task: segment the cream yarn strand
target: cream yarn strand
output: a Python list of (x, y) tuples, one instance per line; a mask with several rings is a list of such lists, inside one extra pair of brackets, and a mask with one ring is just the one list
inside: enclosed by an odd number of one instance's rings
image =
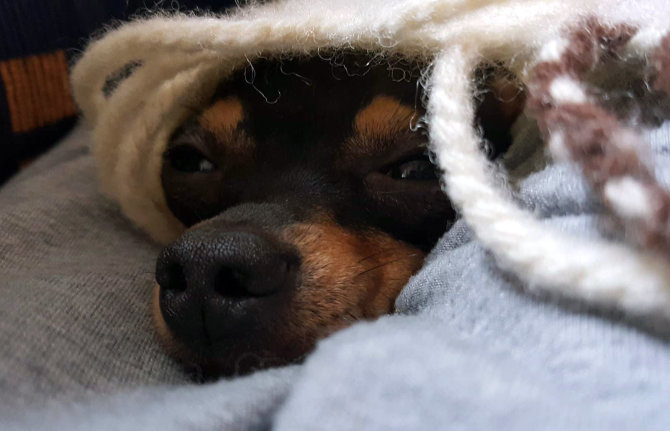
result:
[(530, 289), (544, 290), (574, 297), (640, 314), (650, 313), (670, 317), (670, 271), (663, 261), (651, 255), (638, 253), (623, 246), (603, 241), (586, 241), (555, 230), (541, 223), (529, 213), (517, 207), (502, 190), (497, 190), (487, 166), (487, 161), (478, 149), (478, 139), (471, 125), (474, 117), (474, 110), (471, 99), (471, 72), (476, 62), (476, 56), (463, 51), (462, 47), (453, 47), (442, 52), (435, 61), (429, 100), (429, 123), (432, 145), (445, 176), (446, 191), (482, 244), (491, 251), (501, 265), (529, 283)]

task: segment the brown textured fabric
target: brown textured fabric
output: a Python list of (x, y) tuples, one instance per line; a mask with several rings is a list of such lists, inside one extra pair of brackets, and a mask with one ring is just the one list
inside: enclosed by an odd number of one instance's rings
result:
[(670, 94), (670, 34), (667, 34), (662, 40), (657, 52), (655, 53), (653, 61), (656, 74), (654, 85), (654, 87), (667, 93)]
[[(590, 183), (601, 195), (602, 200), (610, 210), (607, 216), (620, 228), (624, 229), (626, 236), (641, 246), (662, 251), (670, 257), (670, 194), (659, 185), (653, 174), (640, 159), (639, 151), (643, 150), (645, 144), (635, 130), (627, 126), (613, 114), (597, 104), (595, 94), (589, 94), (590, 100), (583, 103), (567, 103), (559, 104), (552, 98), (551, 87), (555, 79), (565, 76), (585, 85), (586, 75), (609, 57), (613, 56), (635, 35), (635, 29), (629, 26), (606, 26), (593, 19), (589, 19), (585, 26), (568, 35), (569, 46), (559, 61), (543, 62), (536, 66), (530, 88), (529, 108), (536, 118), (547, 140), (556, 132), (560, 132), (565, 146), (573, 160), (578, 163)], [(641, 220), (622, 219), (605, 195), (605, 189), (609, 180), (623, 177), (634, 178), (651, 198), (653, 207), (649, 216)], [(670, 68), (670, 39), (665, 38), (656, 56), (657, 79), (655, 85), (663, 90), (668, 85)]]
[(12, 129), (13, 133), (24, 133), (75, 115), (77, 111), (70, 93), (67, 62), (63, 51), (57, 51), (52, 53), (9, 60), (0, 63), (0, 74), (6, 90)]

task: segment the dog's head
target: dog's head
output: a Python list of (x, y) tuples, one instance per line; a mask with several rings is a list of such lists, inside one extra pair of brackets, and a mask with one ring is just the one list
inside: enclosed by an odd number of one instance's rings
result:
[(397, 79), (387, 67), (364, 67), (364, 73), (355, 73), (357, 60), (339, 67), (319, 60), (261, 61), (239, 72), (218, 89), (208, 108), (198, 112), (173, 135), (164, 156), (162, 183), (170, 211), (190, 229), (181, 238), (164, 249), (158, 258), (155, 314), (160, 334), (175, 354), (185, 362), (197, 364), (206, 375), (244, 373), (257, 368), (292, 362), (311, 350), (317, 340), (360, 319), (372, 318), (392, 311), (397, 294), (456, 215), (440, 187), (439, 174), (429, 159), (425, 129), (416, 127), (423, 114), (416, 78)]

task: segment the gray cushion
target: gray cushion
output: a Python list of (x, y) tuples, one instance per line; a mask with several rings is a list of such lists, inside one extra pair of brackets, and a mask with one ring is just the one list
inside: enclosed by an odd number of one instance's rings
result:
[(150, 305), (153, 286), (153, 265), (158, 248), (124, 219), (114, 205), (99, 194), (87, 134), (79, 130), (48, 155), (21, 173), (0, 191), (0, 403), (1, 407), (43, 401), (54, 396), (82, 398), (88, 392), (110, 392), (120, 388), (146, 384), (184, 382), (188, 379), (163, 352), (155, 340), (151, 322)]

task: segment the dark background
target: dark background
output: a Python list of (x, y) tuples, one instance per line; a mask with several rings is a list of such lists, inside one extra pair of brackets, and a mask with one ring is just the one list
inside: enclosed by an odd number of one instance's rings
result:
[[(135, 0), (0, 0), (0, 63), (60, 51), (64, 52), (70, 64), (85, 46), (89, 37), (107, 23), (122, 20), (126, 20), (139, 13), (146, 13), (147, 9), (191, 10), (214, 11), (221, 11), (235, 4), (234, 0), (183, 0), (177, 1)], [(49, 124), (45, 124), (27, 132), (17, 133), (12, 132), (9, 104), (7, 100), (6, 84), (0, 78), (0, 184), (60, 139), (72, 128), (76, 121), (76, 116), (70, 115)], [(44, 104), (52, 103), (45, 99)]]

